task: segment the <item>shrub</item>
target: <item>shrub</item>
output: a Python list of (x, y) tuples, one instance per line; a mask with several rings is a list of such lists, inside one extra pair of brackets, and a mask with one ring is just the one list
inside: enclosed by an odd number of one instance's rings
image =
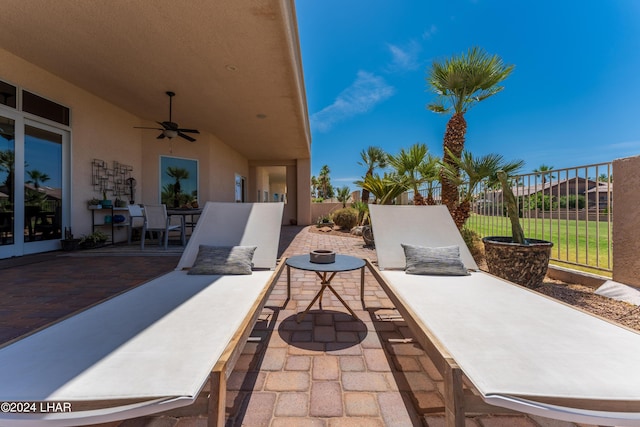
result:
[(470, 252), (477, 264), (482, 264), (484, 257), (484, 249), (482, 241), (480, 235), (476, 232), (463, 226), (461, 234)]
[(340, 227), (345, 230), (349, 230), (356, 226), (358, 222), (358, 210), (351, 208), (345, 208), (337, 210), (333, 213), (333, 222)]
[(579, 209), (583, 209), (586, 204), (584, 195), (578, 195), (576, 198), (576, 195), (570, 195), (568, 196), (560, 196), (560, 207), (563, 208)]
[(357, 221), (356, 225), (362, 226), (369, 224), (369, 205), (361, 201), (358, 201), (351, 204), (351, 207), (356, 210), (357, 214)]

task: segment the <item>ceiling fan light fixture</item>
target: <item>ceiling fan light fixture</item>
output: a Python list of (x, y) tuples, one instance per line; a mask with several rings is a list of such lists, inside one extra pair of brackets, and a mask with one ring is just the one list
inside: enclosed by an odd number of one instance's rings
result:
[(163, 132), (165, 137), (170, 138), (170, 139), (178, 136), (178, 132), (175, 130), (169, 129), (165, 129)]
[(160, 128), (139, 126), (134, 126), (134, 128), (147, 129), (153, 129), (161, 131), (160, 135), (155, 139), (162, 139), (166, 138), (170, 139), (180, 137), (194, 143), (196, 139), (186, 134), (199, 134), (200, 132), (196, 129), (181, 128), (178, 124), (172, 121), (172, 99), (176, 94), (170, 90), (165, 93), (169, 96), (169, 121), (157, 121), (156, 123), (161, 126)]

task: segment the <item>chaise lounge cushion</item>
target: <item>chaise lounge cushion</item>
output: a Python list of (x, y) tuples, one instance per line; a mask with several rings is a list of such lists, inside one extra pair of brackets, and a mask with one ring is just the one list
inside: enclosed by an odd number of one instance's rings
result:
[(196, 259), (193, 265), (188, 272), (189, 275), (247, 275), (252, 274), (252, 261), (256, 246), (216, 246), (200, 245)]
[(406, 259), (406, 266), (405, 271), (407, 274), (426, 275), (446, 275), (461, 276), (469, 274), (461, 259), (460, 254), (459, 246), (431, 247), (427, 247), (415, 245), (401, 244), (404, 250)]

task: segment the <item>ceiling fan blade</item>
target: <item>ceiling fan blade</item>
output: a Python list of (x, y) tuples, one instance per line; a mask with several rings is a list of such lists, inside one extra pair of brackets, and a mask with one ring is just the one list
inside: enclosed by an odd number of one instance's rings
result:
[(179, 132), (190, 133), (194, 133), (199, 134), (200, 132), (198, 130), (194, 129), (178, 129)]
[(155, 139), (164, 139), (165, 137), (164, 133), (162, 133)]
[(157, 123), (161, 126), (162, 126), (163, 129), (160, 130), (168, 129), (171, 129), (171, 122), (155, 122)]
[(134, 128), (143, 129), (159, 130), (163, 130), (162, 128), (146, 127), (142, 127), (134, 126)]
[(182, 133), (183, 132), (178, 132), (178, 136), (179, 136), (191, 142), (194, 142), (197, 141), (193, 138), (189, 136)]

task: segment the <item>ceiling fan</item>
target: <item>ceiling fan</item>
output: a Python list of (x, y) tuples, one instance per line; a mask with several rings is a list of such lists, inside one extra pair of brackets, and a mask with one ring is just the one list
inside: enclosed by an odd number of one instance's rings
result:
[(171, 91), (167, 91), (166, 93), (169, 97), (170, 101), (169, 108), (169, 121), (157, 122), (162, 128), (142, 127), (136, 127), (134, 128), (159, 130), (163, 132), (156, 138), (159, 139), (167, 138), (171, 139), (177, 136), (181, 137), (187, 140), (192, 142), (196, 141), (195, 139), (185, 133), (192, 133), (199, 134), (200, 132), (195, 129), (188, 129), (180, 128), (178, 124), (172, 121), (172, 99), (175, 95), (175, 93)]

